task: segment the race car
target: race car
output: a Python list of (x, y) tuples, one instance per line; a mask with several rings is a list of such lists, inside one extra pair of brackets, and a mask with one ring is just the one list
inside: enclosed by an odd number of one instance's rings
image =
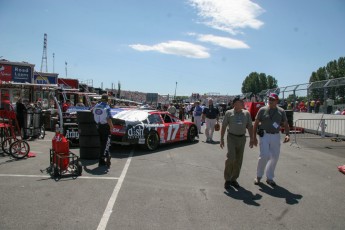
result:
[(193, 142), (198, 134), (196, 125), (192, 122), (188, 121), (182, 121), (169, 113), (164, 111), (135, 109), (136, 110), (124, 110), (120, 111), (118, 110), (112, 112), (112, 120), (114, 128), (111, 132), (111, 142), (114, 144), (128, 145), (133, 144), (139, 144), (151, 151), (157, 149), (160, 144), (167, 144), (186, 140), (190, 142)]

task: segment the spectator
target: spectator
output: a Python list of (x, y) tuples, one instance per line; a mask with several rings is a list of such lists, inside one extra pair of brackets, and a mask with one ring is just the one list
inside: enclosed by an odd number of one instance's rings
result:
[(193, 115), (194, 121), (196, 125), (198, 130), (198, 134), (202, 134), (201, 131), (201, 123), (202, 109), (200, 105), (200, 102), (198, 101), (197, 100), (194, 104)]
[(319, 113), (320, 106), (321, 104), (320, 99), (316, 99), (318, 100), (315, 102), (315, 113)]
[(253, 129), (252, 120), (250, 114), (247, 110), (244, 110), (244, 103), (243, 98), (238, 96), (233, 99), (234, 108), (226, 112), (224, 119), (222, 123), (221, 133), (220, 146), (223, 150), (224, 144), (224, 136), (227, 129), (227, 159), (225, 162), (224, 176), (225, 182), (224, 188), (229, 190), (230, 186), (237, 188), (241, 187), (237, 181), (240, 174), (243, 159), (243, 155), (246, 141), (246, 130), (247, 128), (250, 138), (249, 148), (252, 148), (254, 143), (253, 136)]
[(338, 107), (334, 113), (334, 115), (341, 115), (341, 112), (339, 108)]
[(63, 104), (62, 108), (62, 112), (66, 112), (71, 105), (71, 101), (67, 99), (65, 103)]
[(344, 109), (341, 113), (341, 115), (345, 115), (345, 107)]
[(254, 181), (254, 184), (259, 185), (265, 171), (267, 179), (266, 183), (274, 187), (276, 184), (273, 179), (274, 179), (274, 172), (279, 158), (281, 145), (280, 140), (281, 140), (280, 133), (280, 124), (283, 123), (285, 128), (285, 133), (284, 144), (290, 140), (289, 133), (289, 127), (285, 111), (277, 105), (279, 99), (277, 94), (271, 94), (269, 97), (269, 105), (260, 108), (256, 116), (253, 129), (254, 140), (254, 144), (256, 147), (258, 142), (256, 134), (259, 124), (260, 123), (259, 134), (260, 138), (260, 151), (258, 163), (257, 168), (257, 176)]
[(168, 112), (174, 116), (176, 115), (176, 110), (177, 112), (175, 105), (174, 107), (173, 103), (171, 103), (167, 110)]
[(313, 98), (310, 102), (310, 108), (309, 106), (310, 109), (311, 114), (313, 112), (315, 112), (315, 101)]
[(23, 135), (23, 139), (27, 139), (26, 134), (24, 127), (25, 121), (25, 117), (27, 110), (25, 106), (22, 102), (22, 100), (23, 99), (19, 98), (16, 103), (16, 116), (18, 123), (19, 128), (21, 132)]
[(206, 140), (207, 143), (214, 143), (213, 138), (214, 128), (217, 121), (218, 123), (219, 117), (219, 111), (213, 104), (213, 99), (210, 98), (208, 101), (208, 107), (205, 107), (203, 110), (202, 121), (205, 122), (206, 122), (206, 126), (205, 133), (207, 139)]

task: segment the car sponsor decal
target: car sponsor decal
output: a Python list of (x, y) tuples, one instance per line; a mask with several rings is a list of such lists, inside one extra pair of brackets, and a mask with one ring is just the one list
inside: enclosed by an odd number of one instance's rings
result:
[(165, 140), (170, 141), (174, 141), (176, 139), (176, 135), (179, 129), (179, 124), (171, 124), (173, 125), (169, 125), (168, 130), (167, 139)]
[(127, 133), (128, 139), (140, 139), (144, 138), (144, 124), (143, 124), (139, 123), (141, 124), (128, 125)]
[(65, 134), (66, 139), (79, 139), (79, 134), (78, 130), (72, 129), (67, 129), (66, 132), (66, 136)]

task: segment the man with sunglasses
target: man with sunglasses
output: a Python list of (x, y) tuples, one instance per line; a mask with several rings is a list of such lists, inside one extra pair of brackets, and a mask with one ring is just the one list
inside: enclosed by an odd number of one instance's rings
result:
[(252, 120), (249, 112), (244, 109), (244, 99), (237, 95), (233, 100), (233, 104), (234, 108), (230, 110), (226, 111), (222, 124), (221, 133), (220, 146), (223, 150), (224, 144), (224, 136), (227, 129), (227, 159), (225, 162), (224, 177), (225, 181), (224, 188), (228, 189), (232, 186), (238, 189), (240, 186), (237, 180), (239, 176), (243, 160), (243, 155), (246, 142), (246, 130), (247, 128), (250, 139), (249, 146), (251, 149), (253, 146), (253, 130)]
[(268, 105), (261, 108), (258, 112), (256, 116), (253, 128), (254, 136), (254, 144), (256, 147), (258, 142), (257, 137), (257, 131), (260, 123), (260, 130), (259, 134), (260, 144), (260, 152), (257, 169), (257, 176), (254, 181), (255, 186), (259, 184), (266, 170), (267, 184), (273, 186), (277, 185), (274, 181), (274, 173), (279, 157), (281, 144), (280, 139), (280, 127), (282, 123), (284, 126), (286, 135), (283, 142), (285, 143), (290, 140), (289, 131), (289, 127), (285, 111), (277, 105), (279, 100), (278, 94), (271, 93), (269, 96), (269, 101)]

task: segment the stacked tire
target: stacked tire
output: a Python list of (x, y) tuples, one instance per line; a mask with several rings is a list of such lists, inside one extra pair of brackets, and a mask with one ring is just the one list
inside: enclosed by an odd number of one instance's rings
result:
[(293, 110), (285, 110), (285, 112), (286, 114), (289, 127), (293, 127)]
[(92, 112), (88, 110), (84, 111), (78, 111), (77, 114), (79, 136), (80, 158), (83, 159), (92, 160), (99, 159), (100, 146), (100, 141), (98, 132), (95, 121), (94, 120)]

